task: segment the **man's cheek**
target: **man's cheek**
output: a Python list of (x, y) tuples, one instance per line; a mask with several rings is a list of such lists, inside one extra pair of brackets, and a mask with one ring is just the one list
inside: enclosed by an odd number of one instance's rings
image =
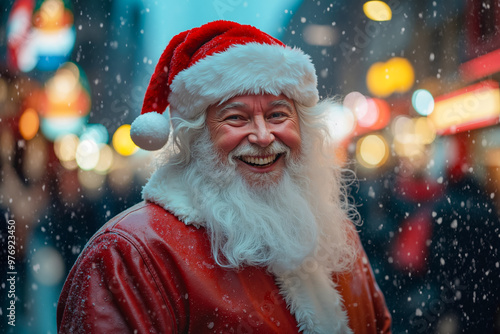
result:
[(300, 133), (295, 127), (288, 127), (278, 134), (278, 136), (279, 140), (288, 147), (289, 147), (293, 154), (299, 154), (301, 149), (302, 141)]

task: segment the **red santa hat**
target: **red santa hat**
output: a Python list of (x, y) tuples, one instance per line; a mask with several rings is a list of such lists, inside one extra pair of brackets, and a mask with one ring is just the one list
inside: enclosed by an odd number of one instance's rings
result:
[[(131, 137), (138, 146), (147, 150), (158, 150), (166, 144), (170, 131), (170, 121), (169, 116), (184, 119), (192, 119), (204, 112), (212, 104), (223, 102), (235, 96), (246, 94), (260, 94), (265, 93), (277, 95), (282, 94), (306, 106), (314, 106), (318, 100), (317, 79), (314, 67), (309, 56), (298, 49), (287, 46), (275, 38), (251, 26), (228, 21), (215, 21), (176, 35), (167, 46), (159, 60), (146, 92), (141, 114), (131, 125)], [(170, 112), (164, 112), (168, 106)]]

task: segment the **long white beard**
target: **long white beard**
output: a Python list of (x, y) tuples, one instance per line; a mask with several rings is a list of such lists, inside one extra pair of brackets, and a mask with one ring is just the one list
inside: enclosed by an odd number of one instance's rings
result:
[(257, 175), (248, 182), (248, 175), (240, 176), (234, 163), (222, 164), (220, 159), (214, 152), (208, 132), (199, 137), (191, 152), (192, 159), (187, 165), (168, 160), (154, 173), (143, 191), (144, 198), (162, 205), (187, 224), (205, 227), (210, 235), (213, 256), (219, 264), (236, 269), (246, 265), (255, 265), (264, 267), (274, 274), (278, 287), (290, 310), (297, 320), (299, 329), (305, 333), (351, 333), (341, 297), (332, 278), (332, 273), (350, 270), (357, 258), (357, 238), (350, 235), (356, 233), (349, 219), (349, 208), (345, 204), (339, 168), (330, 154), (325, 154), (322, 145), (323, 140), (312, 127), (304, 129), (302, 135), (302, 157), (293, 160), (287, 153), (286, 169), (279, 182), (274, 182), (277, 175)]
[[(193, 204), (197, 207), (209, 234), (212, 245), (213, 256), (220, 265), (236, 268), (246, 265), (263, 266), (276, 273), (297, 269), (308, 256), (312, 256), (327, 268), (340, 271), (355, 257), (355, 252), (349, 245), (345, 212), (340, 206), (340, 200), (331, 192), (335, 189), (334, 180), (335, 176), (331, 170), (320, 172), (325, 166), (318, 162), (319, 157), (315, 157), (315, 165), (307, 163), (311, 158), (305, 154), (300, 160), (287, 157), (286, 168), (279, 182), (275, 183), (268, 181), (265, 174), (261, 176), (262, 181), (253, 186), (249, 185), (237, 171), (234, 164), (223, 164), (215, 152), (207, 130), (195, 143), (193, 153), (196, 157), (183, 172), (184, 176), (192, 195)], [(303, 148), (311, 151), (306, 142)]]

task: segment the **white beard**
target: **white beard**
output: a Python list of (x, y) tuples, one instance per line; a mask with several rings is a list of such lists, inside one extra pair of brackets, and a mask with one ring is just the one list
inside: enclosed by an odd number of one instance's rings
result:
[[(228, 164), (223, 164), (215, 152), (207, 129), (196, 141), (193, 147), (193, 159), (183, 173), (190, 190), (193, 202), (203, 219), (211, 240), (213, 256), (220, 265), (235, 268), (245, 265), (267, 267), (271, 272), (278, 273), (296, 269), (303, 263), (305, 258), (312, 255), (328, 268), (339, 269), (350, 260), (350, 249), (346, 232), (349, 225), (344, 211), (340, 206), (340, 198), (331, 193), (337, 189), (333, 183), (336, 176), (330, 168), (325, 171), (326, 164), (318, 163), (319, 156), (312, 158), (312, 145), (305, 136), (303, 151), (311, 153), (302, 155), (302, 159), (291, 158), (289, 153), (285, 157), (287, 166), (279, 182), (271, 182), (272, 177), (266, 174), (253, 176), (252, 186), (238, 173), (230, 155)], [(315, 161), (314, 165), (306, 162)]]
[(333, 272), (343, 272), (352, 268), (358, 254), (356, 239), (349, 235), (356, 233), (350, 219), (349, 207), (340, 199), (346, 199), (341, 186), (340, 169), (330, 154), (325, 154), (322, 145), (324, 139), (314, 135), (313, 128), (310, 135), (304, 129), (302, 135), (302, 156), (298, 159), (291, 159), (288, 154), (285, 171), (278, 182), (273, 182), (276, 175), (263, 175), (252, 177), (251, 187), (239, 173), (233, 163), (223, 164), (215, 153), (207, 131), (197, 139), (192, 149), (191, 160), (187, 166), (167, 161), (154, 173), (143, 191), (143, 198), (161, 205), (187, 224), (206, 228), (210, 237), (213, 257), (220, 265), (231, 268), (240, 268), (246, 265), (264, 267), (275, 275), (276, 282), (288, 307), (297, 320), (300, 331), (307, 333), (351, 333), (341, 297), (332, 278)]

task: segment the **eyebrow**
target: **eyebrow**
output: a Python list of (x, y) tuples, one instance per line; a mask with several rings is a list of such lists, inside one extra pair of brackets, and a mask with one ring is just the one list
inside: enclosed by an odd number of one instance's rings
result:
[(242, 102), (233, 102), (229, 103), (224, 106), (216, 112), (216, 116), (219, 116), (225, 113), (227, 110), (235, 108), (242, 108), (247, 107), (247, 104), (246, 104)]
[[(248, 105), (242, 102), (231, 102), (222, 107), (221, 109), (216, 112), (217, 117), (218, 116), (223, 115), (227, 110), (235, 108), (243, 108), (248, 107)], [(294, 109), (291, 103), (286, 100), (282, 99), (278, 100), (275, 100), (269, 103), (268, 105), (272, 107), (278, 106), (282, 106), (286, 107), (289, 111), (293, 113)]]
[(280, 100), (276, 100), (269, 103), (269, 105), (274, 107), (275, 106), (283, 106), (287, 108), (290, 112), (294, 112), (294, 109), (291, 103), (286, 100), (282, 99)]

